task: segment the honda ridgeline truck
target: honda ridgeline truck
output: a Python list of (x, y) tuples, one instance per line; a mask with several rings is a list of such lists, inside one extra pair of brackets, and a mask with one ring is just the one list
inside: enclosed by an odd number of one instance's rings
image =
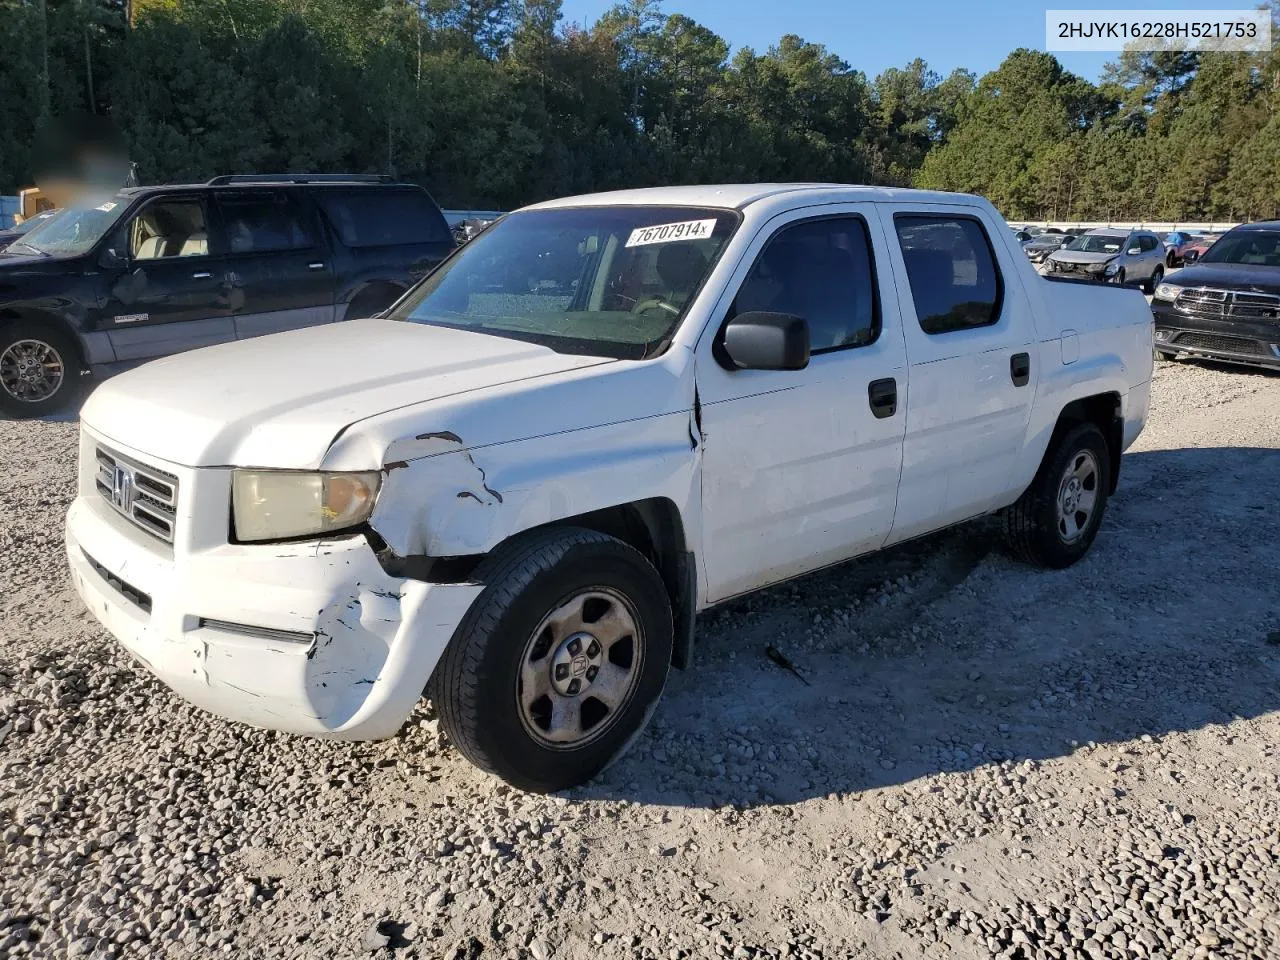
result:
[(957, 194), (814, 184), (660, 188), (555, 200), (507, 215), (456, 253), (380, 317), (219, 345), (155, 361), (100, 385), (83, 407), (78, 495), (69, 512), (65, 541), (75, 584), (89, 609), (139, 661), (189, 701), (228, 718), (299, 734), (367, 740), (394, 735), (426, 690), (449, 737), (472, 762), (524, 789), (552, 791), (588, 780), (623, 750), (654, 710), (671, 666), (690, 665), (696, 612), (747, 593), (966, 520), (1000, 511), (1012, 551), (1029, 562), (1061, 569), (1085, 556), (1096, 536), (1125, 451), (1144, 427), (1152, 365), (1152, 313), (1137, 290), (1040, 278), (991, 204)]

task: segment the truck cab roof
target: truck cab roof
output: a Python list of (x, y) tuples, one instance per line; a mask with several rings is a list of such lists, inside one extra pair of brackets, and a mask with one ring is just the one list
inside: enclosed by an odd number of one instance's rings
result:
[(955, 193), (891, 187), (825, 183), (775, 183), (771, 184), (730, 184), (644, 188), (588, 194), (558, 199), (532, 205), (525, 209), (545, 209), (562, 207), (663, 205), (725, 208), (742, 210), (753, 204), (768, 200), (787, 199), (795, 206), (834, 202), (886, 202), (939, 203), (973, 205), (986, 202), (971, 195)]

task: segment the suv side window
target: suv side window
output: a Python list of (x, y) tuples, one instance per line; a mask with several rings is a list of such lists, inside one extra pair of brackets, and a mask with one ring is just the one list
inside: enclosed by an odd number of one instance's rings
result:
[(780, 312), (802, 316), (809, 324), (811, 353), (868, 345), (877, 339), (880, 328), (880, 310), (870, 239), (865, 222), (860, 217), (850, 216), (807, 221), (783, 227), (772, 237), (743, 282), (730, 311), (730, 317), (753, 311)]
[(355, 248), (424, 243), (453, 243), (452, 235), (441, 211), (424, 191), (419, 189), (372, 188), (354, 189), (323, 188), (315, 190), (314, 197), (344, 245)]
[(130, 256), (136, 260), (151, 260), (208, 255), (207, 221), (203, 202), (197, 199), (173, 199), (148, 203), (130, 223), (128, 229), (128, 245)]
[(306, 249), (315, 246), (315, 239), (295, 201), (284, 192), (259, 190), (240, 193), (217, 194), (216, 200), (223, 222), (229, 253), (236, 254)]
[(975, 219), (963, 216), (899, 214), (894, 219), (919, 324), (926, 334), (940, 334), (995, 324), (999, 318), (1002, 302), (1003, 284), (989, 239), (982, 225)]
[(1143, 252), (1149, 252), (1155, 250), (1157, 241), (1155, 237), (1150, 235), (1140, 235), (1138, 241), (1140, 248)]

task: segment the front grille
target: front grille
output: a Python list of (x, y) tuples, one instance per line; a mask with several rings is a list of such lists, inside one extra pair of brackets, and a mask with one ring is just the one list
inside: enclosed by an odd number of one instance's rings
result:
[(1194, 288), (1181, 291), (1174, 302), (1175, 309), (1184, 314), (1214, 319), (1269, 321), (1280, 320), (1280, 295), (1250, 293), (1208, 288)]
[(113, 508), (144, 530), (164, 541), (173, 543), (178, 497), (178, 478), (162, 470), (142, 464), (102, 447), (96, 447), (96, 489)]
[(1263, 356), (1271, 356), (1264, 344), (1246, 338), (1196, 333), (1180, 333), (1174, 341), (1177, 345), (1211, 351), (1244, 355)]
[(105, 582), (125, 598), (133, 603), (149, 615), (152, 608), (151, 596), (138, 589), (111, 572), (92, 557), (82, 550), (82, 554), (86, 561)]

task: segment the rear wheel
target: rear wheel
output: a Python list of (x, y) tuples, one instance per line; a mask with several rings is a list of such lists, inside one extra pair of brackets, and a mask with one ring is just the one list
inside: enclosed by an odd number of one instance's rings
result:
[(1164, 274), (1164, 269), (1160, 266), (1156, 266), (1148, 283), (1147, 293), (1154, 294), (1156, 288), (1162, 281)]
[(589, 530), (566, 527), (527, 534), (481, 564), (474, 576), (488, 585), (455, 632), (428, 687), (446, 733), (472, 763), (520, 788), (544, 793), (565, 789), (589, 780), (621, 754), (646, 723), (664, 687), (672, 653), (673, 631), (670, 600), (659, 574), (643, 555), (621, 541)]
[(1168, 269), (1174, 269), (1177, 265), (1177, 257), (1175, 251), (1169, 250), (1166, 256), (1166, 265)]
[(1066, 568), (1081, 559), (1091, 547), (1102, 521), (1108, 498), (1110, 471), (1110, 455), (1104, 435), (1094, 423), (1084, 423), (1064, 430), (1051, 447), (1031, 485), (1018, 501), (1003, 512), (1005, 539), (1012, 553), (1023, 561), (1054, 569)]
[(23, 320), (0, 326), (0, 411), (15, 418), (32, 418), (55, 412), (68, 404), (74, 394), (79, 372), (78, 352), (73, 339), (55, 326)]
[(374, 316), (384, 310), (397, 300), (403, 291), (398, 288), (384, 285), (376, 285), (366, 288), (350, 301), (344, 315), (344, 320), (362, 319)]

